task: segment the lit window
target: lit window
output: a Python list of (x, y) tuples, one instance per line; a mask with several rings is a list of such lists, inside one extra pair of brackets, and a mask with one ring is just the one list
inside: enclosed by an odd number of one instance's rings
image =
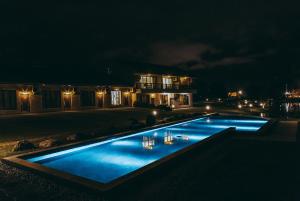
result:
[(140, 81), (140, 83), (153, 83), (153, 77), (149, 76), (141, 76)]
[(111, 91), (111, 104), (114, 105), (121, 105), (121, 91), (114, 90), (116, 91)]

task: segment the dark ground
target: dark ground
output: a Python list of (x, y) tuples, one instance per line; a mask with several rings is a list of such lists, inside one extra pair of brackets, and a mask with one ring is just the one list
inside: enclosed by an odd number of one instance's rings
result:
[[(7, 166), (2, 163), (0, 165), (0, 201), (10, 200), (51, 201), (67, 201), (126, 200), (195, 200), (211, 201), (218, 200), (269, 201), (290, 201), (299, 200), (299, 195), (296, 194), (296, 188), (299, 183), (296, 168), (296, 143), (263, 141), (236, 140), (222, 145), (215, 152), (199, 151), (185, 155), (183, 161), (171, 165), (130, 185), (124, 185), (120, 190), (104, 195), (98, 194), (55, 182), (34, 174)], [(203, 153), (208, 156), (203, 158)]]
[[(154, 173), (146, 175), (134, 182), (124, 185), (120, 188), (109, 193), (101, 194), (65, 184), (16, 168), (7, 165), (0, 162), (0, 201), (92, 201), (145, 200), (168, 200), (173, 201), (180, 200), (223, 201), (227, 200), (232, 201), (236, 200), (243, 201), (292, 201), (300, 200), (299, 193), (299, 180), (298, 151), (296, 142), (291, 142), (296, 138), (291, 138), (290, 134), (296, 132), (296, 122), (290, 123), (277, 124), (277, 129), (272, 129), (268, 132), (268, 136), (260, 136), (256, 138), (238, 139), (234, 139), (228, 142), (220, 143), (212, 148), (197, 150), (190, 153), (162, 168), (157, 169)], [(125, 113), (120, 118), (124, 118), (128, 112), (123, 111), (110, 114), (111, 116)], [(150, 111), (143, 110), (134, 114), (142, 116)], [(105, 115), (103, 118), (107, 124), (112, 123)], [(71, 119), (76, 115), (64, 114)], [(78, 119), (88, 114), (78, 114)], [(37, 116), (35, 121), (46, 121), (44, 120), (39, 120)], [(90, 113), (89, 117), (94, 117)], [(65, 118), (60, 118), (57, 122)], [(96, 123), (97, 119), (92, 121)], [(288, 134), (288, 138), (284, 137)]]

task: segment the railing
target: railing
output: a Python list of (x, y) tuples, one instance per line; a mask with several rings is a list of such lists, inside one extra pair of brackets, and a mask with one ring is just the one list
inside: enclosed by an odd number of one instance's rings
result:
[(190, 85), (171, 84), (154, 83), (136, 83), (136, 88), (139, 89), (174, 89), (172, 90), (181, 89), (191, 89)]

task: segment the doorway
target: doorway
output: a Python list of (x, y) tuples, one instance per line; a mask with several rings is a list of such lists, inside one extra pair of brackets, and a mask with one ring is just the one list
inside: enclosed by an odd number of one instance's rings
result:
[(64, 98), (64, 110), (71, 110), (72, 101), (72, 97), (69, 95), (65, 95)]
[(21, 112), (30, 112), (30, 100), (29, 95), (23, 95), (21, 98)]

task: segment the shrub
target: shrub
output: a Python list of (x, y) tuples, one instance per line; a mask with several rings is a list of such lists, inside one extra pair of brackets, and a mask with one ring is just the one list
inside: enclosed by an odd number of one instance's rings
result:
[(26, 140), (23, 140), (19, 141), (14, 145), (13, 150), (14, 152), (18, 151), (22, 151), (26, 150), (33, 149), (35, 148), (34, 144)]
[(146, 124), (147, 126), (151, 126), (155, 124), (156, 122), (156, 117), (153, 115), (148, 115), (146, 119)]

